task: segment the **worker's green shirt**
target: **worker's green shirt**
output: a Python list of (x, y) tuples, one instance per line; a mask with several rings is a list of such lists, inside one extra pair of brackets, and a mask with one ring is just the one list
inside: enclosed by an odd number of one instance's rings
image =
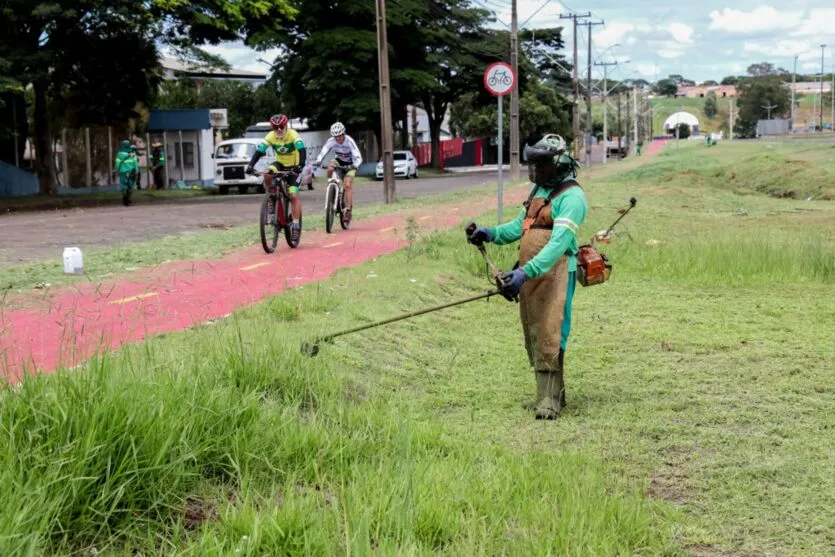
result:
[[(575, 186), (569, 188), (551, 200), (552, 216), (554, 224), (549, 242), (523, 268), (530, 279), (547, 273), (563, 254), (569, 253), (569, 272), (576, 271), (576, 255), (578, 251), (577, 232), (586, 219), (588, 207), (587, 201), (582, 188)], [(520, 240), (522, 236), (522, 224), (527, 211), (523, 208), (515, 220), (491, 228), (494, 237), (492, 242), (498, 245), (505, 245)], [(551, 190), (540, 187), (533, 198), (547, 198)]]
[(139, 169), (138, 158), (128, 151), (119, 151), (117, 154), (114, 166), (114, 172), (121, 174), (130, 172)]

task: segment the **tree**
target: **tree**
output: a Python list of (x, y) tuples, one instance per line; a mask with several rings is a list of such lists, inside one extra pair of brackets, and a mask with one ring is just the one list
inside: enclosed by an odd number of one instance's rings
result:
[[(271, 36), (273, 43), (283, 45), (283, 50), (276, 59), (276, 67), (282, 68), (278, 79), (285, 111), (295, 116), (308, 118), (312, 126), (326, 126), (338, 118), (352, 129), (373, 129), (379, 138), (381, 121), (379, 102), (375, 6), (371, 0), (335, 0), (331, 3), (314, 0), (300, 0), (299, 7), (304, 16), (288, 23), (282, 31)], [(436, 83), (435, 75), (422, 67), (426, 42), (424, 34), (417, 26), (426, 26), (425, 18), (435, 21), (437, 13), (425, 14), (426, 9), (420, 0), (404, 0), (390, 5), (387, 13), (392, 110), (395, 121), (405, 119), (406, 105), (413, 104), (419, 97), (418, 91), (433, 87)]]
[(749, 65), (747, 72), (749, 76), (756, 77), (776, 75), (785, 76), (790, 74), (788, 71), (782, 68), (776, 68), (773, 64), (766, 62), (762, 62)]
[(664, 79), (658, 81), (655, 86), (655, 90), (657, 94), (664, 96), (675, 97), (678, 91), (677, 85), (674, 80), (668, 79)]
[(707, 95), (704, 104), (704, 112), (707, 117), (711, 119), (715, 117), (718, 113), (718, 106), (716, 94), (712, 92)]
[(708, 80), (704, 82), (701, 84), (704, 86), (715, 86), (719, 84), (714, 80)]
[[(158, 63), (154, 42), (171, 45), (179, 52), (205, 60), (213, 57), (200, 54), (199, 45), (242, 39), (250, 46), (262, 47), (264, 36), (297, 13), (287, 0), (240, 0), (235, 2), (158, 0), (137, 3), (126, 0), (89, 0), (81, 4), (76, 0), (6, 0), (0, 27), (0, 58), (8, 62), (11, 74), (17, 76), (21, 84), (32, 86), (34, 97), (33, 118), (35, 131), (36, 165), (42, 195), (51, 193), (55, 182), (51, 137), (53, 125), (49, 115), (72, 107), (72, 116), (79, 125), (94, 119), (130, 116), (137, 103), (147, 98), (155, 80), (154, 69)], [(105, 109), (98, 112), (94, 109), (100, 104)]]
[(754, 137), (756, 133), (756, 126), (758, 121), (767, 117), (767, 109), (763, 106), (776, 106), (771, 112), (772, 117), (783, 118), (790, 110), (791, 102), (789, 89), (785, 87), (781, 77), (774, 75), (746, 78), (738, 85), (738, 95), (739, 115), (735, 130), (741, 137)]
[(727, 76), (722, 79), (721, 84), (722, 85), (736, 85), (740, 82), (740, 78), (736, 76)]

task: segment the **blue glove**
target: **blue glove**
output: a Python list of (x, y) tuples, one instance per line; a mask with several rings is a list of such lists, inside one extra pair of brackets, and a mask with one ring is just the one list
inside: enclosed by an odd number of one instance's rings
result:
[(500, 278), (502, 285), (502, 295), (511, 302), (513, 300), (519, 295), (522, 285), (529, 278), (523, 267), (518, 267), (512, 271), (503, 273)]
[(494, 237), (491, 231), (488, 227), (478, 227), (468, 239), (469, 242), (477, 246), (481, 246), (485, 242), (492, 242)]

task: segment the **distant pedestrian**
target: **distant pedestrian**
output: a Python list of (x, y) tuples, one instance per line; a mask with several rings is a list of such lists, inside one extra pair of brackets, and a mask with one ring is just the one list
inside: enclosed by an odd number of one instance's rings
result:
[(155, 189), (159, 190), (164, 189), (165, 185), (164, 183), (165, 175), (166, 158), (163, 146), (160, 140), (157, 137), (152, 144), (152, 149), (149, 164), (152, 170)]

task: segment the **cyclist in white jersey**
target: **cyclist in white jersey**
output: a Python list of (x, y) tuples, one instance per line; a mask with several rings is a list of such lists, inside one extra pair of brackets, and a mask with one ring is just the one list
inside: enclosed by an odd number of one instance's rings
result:
[(320, 166), (322, 161), (329, 152), (333, 150), (335, 157), (329, 164), (327, 172), (329, 178), (333, 172), (338, 166), (344, 181), (346, 211), (345, 216), (346, 223), (351, 220), (352, 200), (352, 183), (357, 169), (363, 162), (362, 156), (353, 138), (345, 133), (345, 126), (340, 122), (336, 122), (330, 127), (331, 137), (326, 142), (314, 163), (316, 167)]

